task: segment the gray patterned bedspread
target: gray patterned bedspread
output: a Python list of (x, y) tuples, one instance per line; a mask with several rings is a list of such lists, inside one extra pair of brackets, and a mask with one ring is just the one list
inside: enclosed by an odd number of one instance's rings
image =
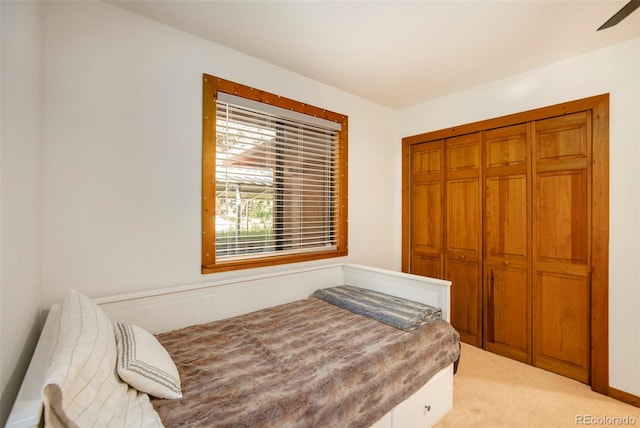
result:
[(459, 354), (459, 335), (448, 323), (439, 319), (411, 332), (403, 331), (369, 318), (355, 314), (312, 296), (306, 299), (223, 320), (157, 335), (176, 363), (181, 377), (183, 398), (174, 400), (151, 399), (166, 427), (368, 427), (421, 387), (436, 373), (456, 360)]

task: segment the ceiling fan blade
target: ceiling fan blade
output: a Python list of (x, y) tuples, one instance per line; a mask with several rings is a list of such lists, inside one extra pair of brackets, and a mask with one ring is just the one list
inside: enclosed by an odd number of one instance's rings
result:
[(639, 7), (640, 7), (640, 0), (631, 0), (622, 8), (601, 26), (596, 30), (599, 31), (611, 27), (617, 24), (624, 19)]

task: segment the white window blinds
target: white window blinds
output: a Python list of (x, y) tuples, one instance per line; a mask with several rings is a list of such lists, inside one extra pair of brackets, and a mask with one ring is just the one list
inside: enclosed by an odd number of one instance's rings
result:
[(336, 153), (338, 127), (335, 123), (225, 94), (216, 101), (216, 167), (215, 243), (217, 260), (313, 251), (334, 250), (336, 246), (336, 176), (337, 172)]

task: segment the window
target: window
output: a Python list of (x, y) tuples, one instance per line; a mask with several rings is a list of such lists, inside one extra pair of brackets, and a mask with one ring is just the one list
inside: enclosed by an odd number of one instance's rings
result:
[(203, 84), (202, 257), (202, 272), (206, 273), (303, 261), (347, 255), (347, 116), (335, 113), (205, 74)]

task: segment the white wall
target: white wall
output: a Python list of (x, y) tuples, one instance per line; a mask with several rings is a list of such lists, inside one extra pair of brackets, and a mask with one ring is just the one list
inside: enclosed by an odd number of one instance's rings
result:
[[(204, 72), (350, 115), (349, 187), (349, 256), (340, 260), (396, 269), (400, 268), (400, 137), (607, 92), (611, 93), (611, 350), (611, 385), (640, 396), (640, 302), (639, 227), (639, 151), (640, 95), (638, 82), (640, 41), (635, 41), (396, 112), (101, 2), (45, 2), (42, 16), (39, 3), (2, 1), (2, 107), (0, 244), (2, 412), (10, 406), (24, 369), (23, 355), (30, 355), (37, 307), (46, 308), (73, 287), (93, 297), (232, 278), (244, 273), (234, 272), (200, 276), (200, 214), (201, 76)], [(286, 269), (278, 266), (263, 271)]]
[[(399, 245), (392, 226), (399, 222), (397, 209), (387, 202), (398, 186), (399, 174), (391, 162), (396, 146), (393, 111), (332, 88), (102, 2), (46, 2), (45, 7), (45, 68), (44, 221), (43, 251), (44, 305), (57, 301), (70, 287), (78, 289), (93, 297), (213, 280), (200, 274), (200, 240), (202, 72), (211, 74), (341, 113), (349, 115), (349, 257), (341, 260), (390, 268), (400, 267)], [(247, 272), (216, 273), (215, 281)]]
[(398, 112), (399, 138), (555, 104), (610, 92), (610, 265), (609, 288), (610, 386), (640, 396), (640, 281), (640, 177), (640, 53), (640, 38), (588, 54), (576, 57), (522, 74), (433, 100)]
[(32, 2), (12, 2), (0, 1), (1, 32), (0, 189), (0, 389), (2, 395), (0, 405), (0, 424), (3, 426), (33, 350), (41, 326), (39, 313), (42, 291), (41, 287), (42, 165), (42, 12), (39, 4)]

